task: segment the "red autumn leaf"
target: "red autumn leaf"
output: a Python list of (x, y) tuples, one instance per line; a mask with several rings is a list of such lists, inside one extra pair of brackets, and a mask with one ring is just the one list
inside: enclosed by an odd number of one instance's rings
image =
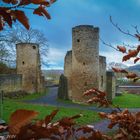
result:
[(18, 0), (3, 0), (3, 2), (10, 4), (10, 3), (14, 5), (18, 3)]
[(122, 61), (126, 61), (130, 59), (132, 57), (136, 57), (138, 55), (139, 51), (137, 50), (129, 50), (128, 54), (124, 56)]
[(28, 110), (20, 109), (22, 110), (18, 110), (11, 114), (13, 115), (10, 116), (9, 129), (10, 134), (18, 134), (20, 130), (20, 128), (26, 125), (27, 124), (34, 118), (38, 115), (38, 112), (32, 111), (33, 110)]
[(136, 121), (140, 123), (140, 112), (137, 112), (136, 115)]
[(52, 4), (58, 0), (50, 0), (51, 5)]
[(136, 57), (138, 53), (138, 50), (129, 50), (128, 56), (129, 55), (131, 57)]
[(125, 69), (121, 69), (112, 67), (113, 71), (117, 73), (128, 73)]
[(59, 125), (62, 126), (67, 127), (71, 127), (72, 125), (76, 125), (75, 124), (74, 120), (68, 117), (64, 117), (66, 118), (61, 118), (63, 119), (59, 120)]
[(29, 0), (21, 0), (19, 5), (26, 5), (31, 4), (31, 1)]
[(95, 89), (89, 89), (91, 90), (86, 90), (88, 91), (84, 92), (83, 96), (86, 96), (91, 95), (96, 93)]
[(16, 11), (13, 11), (13, 15), (14, 14), (16, 19), (26, 27), (26, 29), (29, 29), (29, 26), (28, 19), (23, 11), (18, 10), (14, 10)]
[(44, 16), (49, 19), (51, 19), (50, 14), (46, 11), (45, 7), (41, 6), (38, 7), (38, 8), (34, 10), (33, 14), (36, 14), (40, 16)]
[(112, 67), (112, 70), (117, 73), (121, 72), (120, 71), (120, 70), (121, 69)]
[(7, 3), (11, 3), (12, 0), (3, 0), (3, 2)]
[(136, 58), (135, 60), (134, 58), (134, 63), (138, 62), (140, 59), (140, 58)]
[(125, 76), (129, 79), (133, 79), (139, 76), (136, 75), (138, 74), (132, 73), (131, 72), (129, 73)]
[(105, 118), (107, 117), (107, 114), (103, 112), (100, 112), (99, 114), (100, 118), (104, 119)]
[(126, 48), (123, 46), (117, 46), (117, 48), (118, 48), (120, 52), (125, 53), (126, 53)]
[(54, 110), (50, 115), (46, 116), (45, 120), (45, 124), (48, 125), (58, 112), (60, 110)]
[(46, 6), (50, 6), (50, 3), (48, 1), (44, 0), (31, 0), (31, 3), (36, 4), (38, 4)]
[(138, 51), (140, 51), (140, 45), (138, 45), (137, 50)]
[(2, 16), (4, 21), (7, 22), (10, 27), (12, 27), (12, 19), (10, 13), (8, 13), (6, 8), (1, 8), (0, 11), (0, 16)]
[(0, 19), (0, 31), (3, 30), (3, 21), (1, 16)]
[(122, 60), (123, 62), (129, 60), (130, 58), (130, 56), (129, 55), (125, 55)]
[(18, 0), (11, 0), (11, 3), (14, 5), (18, 3)]

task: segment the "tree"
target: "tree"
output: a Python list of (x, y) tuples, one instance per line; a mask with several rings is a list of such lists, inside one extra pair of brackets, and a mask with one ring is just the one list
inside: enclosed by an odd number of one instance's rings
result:
[(0, 30), (3, 30), (5, 26), (5, 25), (9, 25), (11, 28), (13, 24), (13, 22), (19, 21), (26, 29), (29, 29), (30, 27), (29, 20), (26, 14), (25, 13), (25, 9), (34, 12), (32, 13), (40, 16), (44, 16), (48, 19), (51, 19), (51, 17), (46, 8), (48, 7), (56, 1), (57, 0), (2, 0), (1, 4), (0, 5)]
[[(40, 31), (39, 30), (30, 28), (29, 30), (25, 29), (24, 27), (19, 25), (20, 24), (15, 24), (12, 29), (7, 29), (3, 30), (3, 31), (0, 35), (0, 60), (6, 62), (7, 64), (7, 62), (11, 63), (15, 63), (16, 50), (15, 45), (19, 43), (35, 43), (39, 44), (41, 57), (41, 61), (43, 65), (47, 65), (47, 61), (48, 47), (48, 42), (44, 34)], [(6, 39), (5, 37), (6, 35)]]
[[(101, 40), (103, 44), (116, 50), (117, 51), (118, 51), (124, 54), (123, 59), (122, 57), (122, 62), (126, 61), (130, 61), (128, 60), (133, 59), (134, 64), (139, 62), (140, 60), (140, 44), (136, 45), (135, 47), (135, 45), (131, 45), (123, 43), (123, 45), (118, 45), (117, 47), (107, 43), (101, 39)], [(125, 31), (126, 30), (121, 29), (117, 23), (113, 23), (115, 22), (113, 21), (111, 15), (110, 17), (110, 21), (115, 28), (125, 35), (129, 36), (137, 40), (139, 44), (140, 39), (140, 33), (137, 26), (133, 26), (134, 30), (135, 28), (135, 32), (134, 34), (130, 33), (130, 31), (129, 30)], [(138, 80), (140, 80), (140, 76), (132, 72), (130, 72), (124, 69), (112, 67), (113, 71), (117, 73), (121, 73), (125, 74), (125, 75), (128, 79), (132, 79), (135, 83)]]

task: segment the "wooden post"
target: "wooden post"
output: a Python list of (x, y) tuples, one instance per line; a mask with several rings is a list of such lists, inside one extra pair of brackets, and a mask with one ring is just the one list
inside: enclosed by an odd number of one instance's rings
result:
[(3, 89), (0, 93), (0, 119), (4, 118), (3, 117)]

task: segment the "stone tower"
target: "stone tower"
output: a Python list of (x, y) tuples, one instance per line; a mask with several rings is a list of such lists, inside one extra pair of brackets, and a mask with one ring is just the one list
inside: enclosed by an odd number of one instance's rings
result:
[(39, 45), (34, 43), (20, 43), (16, 45), (17, 57), (17, 74), (22, 74), (22, 86), (23, 90), (29, 93), (40, 92), (42, 89), (41, 72), (40, 58), (39, 49)]
[(95, 87), (95, 88), (99, 88), (99, 28), (94, 27), (89, 25), (80, 25), (82, 26), (77, 26), (72, 29), (72, 80), (71, 78), (72, 82), (72, 93), (71, 98), (77, 101), (80, 101), (81, 103), (82, 95), (85, 91), (86, 90)]

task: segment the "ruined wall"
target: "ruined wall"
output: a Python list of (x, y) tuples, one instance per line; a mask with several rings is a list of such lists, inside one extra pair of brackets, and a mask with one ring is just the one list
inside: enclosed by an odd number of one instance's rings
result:
[(106, 91), (106, 57), (102, 56), (99, 56), (99, 67), (100, 71), (99, 80), (99, 89), (102, 91)]
[(25, 91), (31, 93), (36, 92), (40, 92), (41, 88), (41, 76), (40, 61), (39, 50), (39, 46), (37, 44), (31, 43), (20, 43), (16, 45), (17, 55), (17, 74), (22, 74), (22, 87), (24, 90)]
[(4, 92), (5, 93), (21, 91), (22, 89), (22, 75), (12, 74), (0, 74), (0, 90), (3, 90)]
[(64, 75), (67, 79), (67, 86), (69, 99), (71, 99), (72, 93), (72, 81), (71, 80), (72, 76), (71, 78), (72, 74), (72, 51), (68, 51), (65, 57), (64, 70)]
[(108, 100), (112, 101), (111, 100), (115, 97), (116, 89), (116, 85), (115, 87), (116, 83), (116, 78), (114, 74), (115, 73), (111, 71), (107, 71), (106, 75), (107, 75), (106, 79), (107, 77), (106, 84), (106, 91)]
[(99, 88), (99, 28), (95, 28), (92, 26), (86, 25), (83, 25), (75, 27), (72, 30), (72, 80), (72, 91), (71, 95), (73, 100), (80, 102), (84, 101), (84, 99), (82, 96), (83, 92), (88, 89), (95, 87), (95, 88)]

